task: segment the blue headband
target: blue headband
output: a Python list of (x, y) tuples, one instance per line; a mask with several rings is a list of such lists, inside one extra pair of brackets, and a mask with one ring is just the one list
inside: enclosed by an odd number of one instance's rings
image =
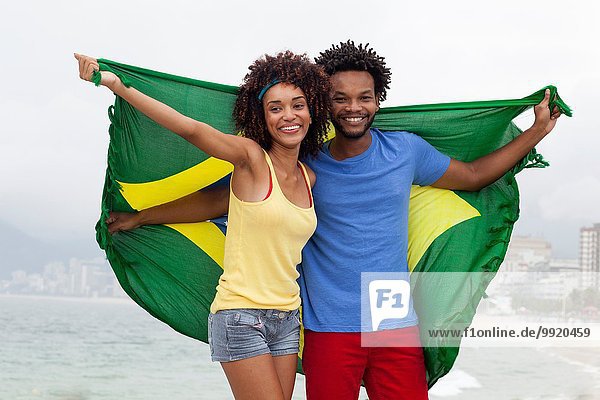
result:
[(263, 97), (268, 90), (275, 85), (281, 82), (282, 81), (278, 79), (274, 79), (265, 86), (260, 92), (257, 99), (262, 100)]

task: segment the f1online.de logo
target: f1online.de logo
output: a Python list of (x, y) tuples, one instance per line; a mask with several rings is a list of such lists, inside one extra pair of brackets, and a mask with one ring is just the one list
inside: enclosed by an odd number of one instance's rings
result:
[[(370, 326), (373, 332), (379, 330), (381, 323), (386, 320), (400, 320), (405, 318), (409, 315), (411, 298), (410, 293), (410, 284), (408, 280), (408, 274), (395, 274), (383, 273), (379, 274), (373, 273), (369, 273), (370, 277), (363, 276), (363, 283), (367, 277), (368, 285), (368, 308), (370, 312)], [(363, 309), (366, 305), (364, 303), (365, 297), (365, 293), (363, 293)], [(396, 279), (381, 279), (385, 277), (394, 278)], [(363, 321), (364, 326), (367, 321)], [(363, 291), (365, 287), (363, 284)]]

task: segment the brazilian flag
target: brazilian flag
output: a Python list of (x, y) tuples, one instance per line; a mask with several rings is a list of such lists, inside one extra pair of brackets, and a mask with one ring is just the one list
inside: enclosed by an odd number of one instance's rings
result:
[[(232, 170), (232, 164), (211, 157), (176, 135), (159, 126), (117, 96), (114, 105), (109, 107), (110, 140), (101, 216), (96, 228), (98, 244), (105, 251), (118, 280), (128, 295), (149, 313), (185, 335), (207, 342), (207, 316), (222, 269), (226, 219), (189, 224), (146, 226), (130, 231), (109, 235), (105, 221), (110, 210), (130, 212), (169, 202), (209, 186), (223, 184)], [(478, 192), (462, 192), (415, 186), (412, 190), (409, 213), (409, 267), (414, 272), (478, 272), (475, 279), (445, 279), (449, 274), (426, 274), (414, 274), (412, 280), (414, 305), (422, 325), (437, 329), (469, 325), (485, 290), (504, 258), (514, 224), (519, 214), (519, 195), (515, 175), (524, 168), (548, 166), (541, 156), (534, 150), (495, 183)], [(543, 99), (545, 88), (521, 99), (381, 108), (373, 125), (384, 131), (406, 130), (418, 134), (442, 152), (458, 160), (470, 161), (498, 149), (521, 133), (511, 120)], [(234, 87), (175, 76), (100, 59), (100, 70), (113, 70), (125, 83), (165, 103), (189, 117), (208, 123), (223, 132), (235, 134), (231, 115), (237, 91)], [(441, 338), (424, 349), (429, 385), (433, 384), (451, 369), (459, 349)], [(557, 94), (555, 87), (549, 86), (553, 100), (550, 107), (558, 106), (564, 114), (571, 116), (570, 109)]]

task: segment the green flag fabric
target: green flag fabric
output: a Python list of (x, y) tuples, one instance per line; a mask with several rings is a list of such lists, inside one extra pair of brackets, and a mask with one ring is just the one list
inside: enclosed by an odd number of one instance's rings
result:
[[(110, 235), (105, 222), (110, 210), (131, 212), (171, 201), (206, 187), (226, 183), (232, 167), (229, 163), (212, 158), (176, 135), (159, 126), (117, 96), (114, 105), (109, 107), (110, 140), (101, 216), (96, 226), (97, 238), (125, 292), (149, 313), (185, 335), (207, 342), (207, 318), (222, 269), (226, 218), (197, 223), (147, 226)], [(414, 304), (421, 325), (438, 329), (469, 325), (485, 290), (504, 258), (513, 226), (519, 215), (519, 194), (514, 175), (525, 168), (548, 166), (534, 150), (516, 166), (493, 184), (478, 192), (462, 192), (414, 186), (411, 192), (409, 216), (409, 266), (413, 273), (411, 280)], [(507, 143), (521, 133), (512, 120), (528, 108), (541, 102), (545, 88), (521, 99), (393, 107), (380, 109), (373, 125), (383, 131), (405, 130), (418, 134), (442, 152), (458, 160), (470, 161), (489, 153)], [(127, 86), (132, 86), (188, 116), (207, 123), (226, 133), (235, 134), (231, 113), (238, 88), (180, 77), (100, 59), (100, 69), (115, 72)], [(424, 349), (429, 386), (450, 370), (458, 353), (458, 347), (443, 342), (448, 339), (440, 338), (435, 344), (428, 340)], [(555, 87), (549, 86), (552, 96), (551, 107), (557, 106), (570, 117), (571, 111), (558, 95)], [(446, 279), (447, 274), (430, 274), (430, 272), (479, 272), (468, 278)], [(99, 84), (100, 74), (95, 74), (94, 81)]]

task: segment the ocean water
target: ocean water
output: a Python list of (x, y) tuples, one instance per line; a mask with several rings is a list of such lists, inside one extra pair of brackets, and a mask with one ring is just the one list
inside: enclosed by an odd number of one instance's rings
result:
[[(430, 399), (435, 400), (452, 399), (469, 400), (491, 399), (516, 400), (600, 400), (600, 349), (573, 348), (563, 349), (507, 348), (463, 348), (460, 353), (453, 370), (436, 384), (430, 391)], [(574, 360), (578, 358), (586, 358), (586, 363)], [(568, 354), (568, 359), (562, 354)]]
[[(78, 400), (231, 399), (232, 395), (220, 366), (210, 361), (207, 345), (179, 334), (155, 319), (133, 303), (125, 302), (16, 297), (0, 297), (0, 400), (15, 400), (27, 399)], [(600, 399), (600, 349), (565, 349), (559, 351), (524, 348), (464, 348), (461, 352), (453, 371), (434, 386), (430, 394), (432, 400), (477, 399), (542, 400), (581, 400)], [(298, 376), (294, 399), (304, 399), (303, 377)], [(367, 398), (362, 390), (360, 400)]]
[(156, 320), (133, 303), (35, 298), (0, 298), (0, 400), (45, 399), (76, 400), (99, 399), (149, 400), (156, 399), (224, 399), (232, 397), (220, 365), (211, 363), (207, 345), (174, 332), (171, 328)]

